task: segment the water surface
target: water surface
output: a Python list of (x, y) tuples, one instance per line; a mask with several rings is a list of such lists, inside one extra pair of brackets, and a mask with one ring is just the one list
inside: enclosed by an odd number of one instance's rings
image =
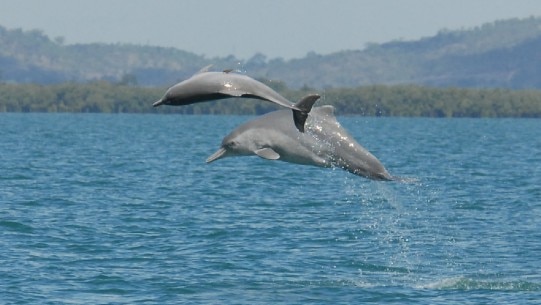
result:
[(223, 136), (250, 117), (235, 116), (121, 115), (91, 114), (0, 114), (0, 297), (5, 304), (263, 304), (282, 303), (291, 304), (385, 302), (423, 304), (537, 303), (541, 297), (541, 150), (541, 120), (517, 119), (442, 119), (339, 117), (341, 122), (359, 142), (377, 156), (393, 175), (418, 178), (418, 183), (373, 182), (342, 171), (263, 160), (256, 157), (229, 158), (205, 165), (205, 159), (217, 149)]

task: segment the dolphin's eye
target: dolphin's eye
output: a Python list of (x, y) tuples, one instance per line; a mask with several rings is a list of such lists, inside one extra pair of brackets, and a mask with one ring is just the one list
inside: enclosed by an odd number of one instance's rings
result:
[(237, 145), (237, 143), (233, 141), (229, 142), (225, 145), (229, 148), (235, 148)]

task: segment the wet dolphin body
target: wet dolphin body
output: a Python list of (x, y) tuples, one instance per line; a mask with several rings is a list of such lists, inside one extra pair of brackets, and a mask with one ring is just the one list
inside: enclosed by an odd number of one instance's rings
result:
[(257, 155), (267, 160), (280, 160), (293, 163), (323, 167), (338, 167), (346, 170), (354, 174), (374, 180), (395, 180), (376, 157), (363, 147), (339, 124), (334, 115), (334, 107), (326, 105), (312, 109), (306, 124), (306, 133), (299, 133), (291, 123), (288, 111), (282, 110), (272, 112), (257, 118), (238, 127), (223, 139), (221, 148), (207, 159), (207, 163), (226, 157), (235, 156)]
[(300, 108), (304, 105), (295, 105), (272, 89), (266, 85), (254, 79), (242, 74), (232, 73), (228, 70), (221, 72), (207, 72), (208, 67), (205, 68), (190, 78), (179, 83), (169, 88), (161, 99), (152, 104), (155, 107), (162, 105), (173, 105), (178, 106), (213, 100), (229, 98), (252, 98), (269, 101), (293, 110), (293, 117), (295, 125), (299, 131), (304, 132), (304, 125), (311, 108)]

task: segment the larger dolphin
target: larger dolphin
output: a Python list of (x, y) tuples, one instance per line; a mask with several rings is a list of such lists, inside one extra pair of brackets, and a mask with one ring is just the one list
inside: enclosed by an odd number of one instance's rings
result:
[(293, 110), (293, 117), (295, 125), (300, 132), (304, 132), (304, 125), (311, 108), (302, 108), (303, 105), (295, 105), (288, 100), (266, 85), (256, 80), (245, 75), (234, 73), (229, 70), (221, 72), (208, 72), (209, 65), (190, 78), (179, 83), (169, 88), (166, 92), (164, 96), (153, 104), (154, 108), (161, 105), (173, 105), (178, 106), (213, 100), (237, 97), (244, 98), (252, 98), (269, 101)]
[(246, 123), (238, 127), (223, 139), (220, 149), (210, 156), (205, 162), (209, 163), (224, 157), (255, 155), (268, 160), (279, 160), (293, 163), (326, 167), (338, 167), (346, 170), (354, 174), (374, 180), (395, 180), (376, 157), (363, 147), (339, 124), (334, 115), (334, 109), (331, 105), (313, 108), (306, 123), (306, 133), (299, 133), (291, 123), (288, 111), (280, 110), (269, 113)]

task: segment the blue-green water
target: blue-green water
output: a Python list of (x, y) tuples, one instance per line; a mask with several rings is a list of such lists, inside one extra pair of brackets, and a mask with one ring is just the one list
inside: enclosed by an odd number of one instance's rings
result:
[(343, 117), (339, 119), (355, 138), (381, 160), (393, 175), (418, 178), (418, 183), (373, 182), (342, 171), (268, 161), (254, 157), (228, 158), (208, 165), (203, 161), (218, 148), (223, 136), (249, 117), (216, 116), (51, 114), (0, 114), (0, 304), (228, 304), (353, 304), (362, 302), (428, 304), (535, 304), (541, 299), (541, 121), (524, 119), (422, 119)]

